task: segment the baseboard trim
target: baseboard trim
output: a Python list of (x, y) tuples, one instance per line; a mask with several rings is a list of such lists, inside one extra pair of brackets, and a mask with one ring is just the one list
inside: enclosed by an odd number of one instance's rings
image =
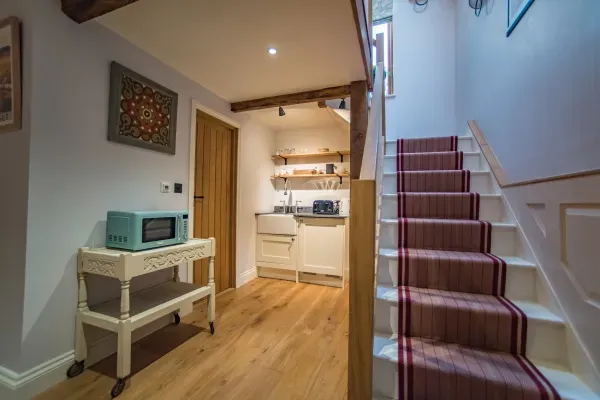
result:
[[(25, 372), (19, 374), (0, 365), (0, 400), (18, 400), (29, 399), (45, 391), (66, 379), (66, 371), (74, 361), (74, 350), (72, 350), (36, 366)], [(116, 353), (117, 349), (117, 339), (116, 334), (107, 331), (102, 335), (96, 335), (96, 340), (88, 345), (88, 357), (85, 364), (86, 368)], [(136, 342), (164, 327), (172, 322), (172, 316), (168, 315), (134, 331), (132, 335), (132, 343)], [(191, 303), (189, 307), (182, 307), (179, 315), (184, 316), (193, 310)], [(101, 330), (99, 328), (85, 326), (88, 328)]]
[(239, 275), (236, 283), (237, 283), (236, 287), (238, 288), (254, 279), (258, 277), (257, 269), (253, 267), (253, 269), (244, 272), (240, 274)]
[(65, 379), (66, 370), (70, 367), (74, 359), (74, 350), (65, 353), (32, 368), (22, 373), (17, 373), (7, 368), (0, 366), (0, 385), (4, 386), (4, 390), (0, 388), (0, 397), (8, 399), (28, 399), (44, 391)]

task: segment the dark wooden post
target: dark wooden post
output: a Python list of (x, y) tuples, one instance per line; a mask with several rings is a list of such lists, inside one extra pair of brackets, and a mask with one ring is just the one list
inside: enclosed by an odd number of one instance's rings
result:
[(350, 138), (351, 156), (350, 175), (351, 179), (359, 179), (361, 166), (363, 155), (368, 123), (368, 88), (367, 81), (356, 81), (351, 83), (351, 91), (350, 130), (351, 133)]

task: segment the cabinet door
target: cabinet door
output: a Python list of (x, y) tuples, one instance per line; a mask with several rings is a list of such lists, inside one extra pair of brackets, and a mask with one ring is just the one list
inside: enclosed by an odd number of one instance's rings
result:
[(299, 241), (298, 270), (302, 272), (308, 272), (327, 275), (342, 276), (343, 270), (345, 242), (345, 228), (343, 219), (309, 218), (303, 218), (300, 222)]
[[(291, 236), (272, 235), (264, 234), (257, 234), (256, 251), (256, 261), (262, 265), (260, 266), (271, 266), (275, 268), (289, 269), (296, 270), (297, 250), (296, 238)], [(271, 265), (266, 265), (265, 263), (269, 263)]]

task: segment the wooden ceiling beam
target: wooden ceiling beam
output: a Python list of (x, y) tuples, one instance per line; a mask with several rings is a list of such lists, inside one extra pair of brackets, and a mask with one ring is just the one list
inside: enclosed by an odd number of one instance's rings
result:
[(61, 0), (61, 9), (71, 19), (78, 23), (82, 23), (113, 11), (138, 1), (139, 0)]
[(231, 112), (242, 112), (282, 106), (287, 106), (312, 102), (316, 102), (334, 99), (340, 99), (350, 96), (350, 85), (346, 85), (303, 92), (276, 96), (239, 102), (231, 103)]

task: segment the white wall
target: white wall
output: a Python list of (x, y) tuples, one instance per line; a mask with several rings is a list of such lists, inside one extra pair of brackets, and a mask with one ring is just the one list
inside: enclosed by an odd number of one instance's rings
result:
[[(446, 135), (454, 134), (453, 130), (456, 126), (455, 97), (455, 22), (456, 0), (430, 0), (426, 9), (419, 13), (415, 12), (413, 5), (406, 0), (393, 0), (394, 91), (397, 97), (386, 99), (387, 135), (389, 139)], [(466, 4), (466, 0), (458, 1)]]
[[(23, 51), (23, 58), (26, 62), (23, 66), (23, 130), (15, 132), (0, 134), (0, 195), (0, 316), (2, 323), (0, 330), (0, 365), (9, 366), (16, 365), (19, 354), (20, 345), (25, 273), (25, 260), (27, 205), (29, 169), (30, 108), (28, 104), (31, 90), (31, 70), (30, 66), (31, 54), (30, 28), (25, 26), (22, 33)], [(24, 18), (28, 12), (23, 3), (10, 0), (0, 0), (0, 20), (10, 16)]]
[[(27, 216), (26, 258), (22, 251), (7, 255), (18, 265), (10, 266), (18, 272), (1, 282), (12, 289), (1, 293), (5, 304), (22, 304), (21, 352), (6, 362), (3, 355), (1, 363), (16, 372), (22, 372), (54, 357), (71, 351), (74, 346), (74, 318), (77, 300), (76, 253), (78, 246), (103, 246), (106, 211), (112, 209), (186, 209), (188, 205), (189, 143), (191, 100), (196, 99), (203, 105), (241, 122), (241, 155), (242, 174), (241, 205), (240, 221), (247, 221), (258, 209), (262, 187), (269, 186), (251, 172), (253, 154), (271, 154), (270, 132), (262, 126), (248, 122), (249, 116), (232, 114), (227, 103), (199, 85), (191, 81), (95, 22), (78, 25), (62, 14), (58, 3), (44, 0), (25, 0), (22, 5), (28, 9), (22, 16), (25, 28), (25, 52), (26, 88), (32, 95), (26, 97), (25, 111), (30, 114), (30, 136), (25, 132), (0, 137), (0, 166), (8, 166), (12, 174), (1, 173), (2, 185), (12, 185), (11, 202), (18, 242), (15, 249), (24, 244), (22, 225)], [(110, 63), (114, 60), (177, 92), (179, 96), (176, 156), (170, 156), (110, 142), (106, 140)], [(90, 304), (115, 297), (118, 292), (118, 281), (95, 278), (89, 280)], [(161, 180), (184, 183), (184, 194), (160, 194), (158, 185)], [(132, 285), (134, 290), (167, 278), (164, 273), (133, 280)], [(241, 255), (254, 244), (253, 238), (240, 234)], [(29, 163), (28, 214), (21, 210), (27, 202), (26, 168)], [(242, 272), (248, 266), (248, 260), (240, 260)], [(262, 135), (267, 139), (259, 144), (252, 142)], [(21, 325), (17, 317), (9, 323)], [(24, 281), (17, 276), (24, 271)], [(1, 0), (3, 13), (5, 0)]]
[(238, 285), (253, 276), (256, 269), (255, 259), (256, 239), (256, 223), (255, 212), (272, 212), (272, 205), (274, 189), (269, 179), (273, 169), (273, 163), (270, 156), (275, 153), (275, 137), (273, 132), (266, 126), (255, 121), (250, 121), (244, 125), (240, 141), (241, 156), (240, 161), (240, 173), (238, 177), (240, 192), (238, 237)]
[[(322, 179), (291, 179), (288, 183), (288, 188), (291, 181), (291, 192), (284, 196), (284, 183), (282, 179), (272, 180), (271, 187), (275, 189), (272, 197), (271, 210), (274, 205), (282, 205), (281, 201), (285, 201), (287, 205), (296, 205), (296, 201), (301, 201), (300, 206), (312, 206), (312, 202), (317, 199), (330, 200), (339, 200), (350, 197), (349, 188), (349, 178), (344, 178), (341, 187), (338, 178)], [(350, 150), (349, 134), (334, 126), (320, 128), (280, 131), (275, 134), (275, 149), (295, 148), (297, 153), (306, 148), (309, 152), (316, 152), (320, 148), (328, 148), (332, 150)], [(343, 164), (339, 158), (330, 157), (297, 159), (290, 160), (287, 167), (282, 160), (271, 162), (271, 169), (266, 177), (285, 169), (288, 174), (292, 174), (293, 169), (310, 169), (315, 167), (325, 170), (325, 164), (332, 163), (349, 171), (350, 165), (349, 156), (345, 156)]]
[(460, 1), (457, 16), (457, 82), (458, 123), (462, 130), (467, 119), (476, 119), (511, 181), (518, 181), (600, 167), (599, 151), (600, 101), (600, 2), (593, 0), (567, 1), (551, 1), (537, 0), (510, 36), (506, 39), (506, 2), (496, 0), (493, 7), (476, 18), (466, 1)]

